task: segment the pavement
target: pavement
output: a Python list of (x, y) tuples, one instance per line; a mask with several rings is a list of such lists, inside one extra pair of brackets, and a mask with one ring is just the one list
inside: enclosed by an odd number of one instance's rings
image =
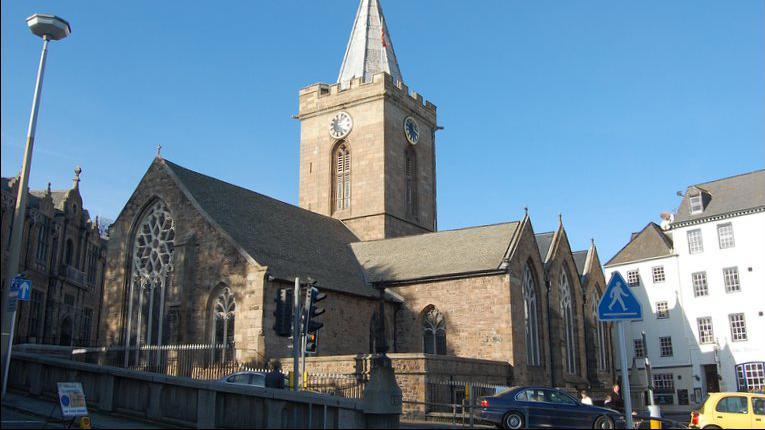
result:
[[(70, 418), (63, 422), (58, 403), (52, 400), (34, 398), (8, 392), (2, 403), (2, 420), (1, 425), (3, 429), (44, 428), (69, 428)], [(107, 429), (113, 428), (124, 429), (156, 429), (167, 428), (151, 422), (129, 417), (91, 411), (89, 416), (94, 429), (102, 428)]]

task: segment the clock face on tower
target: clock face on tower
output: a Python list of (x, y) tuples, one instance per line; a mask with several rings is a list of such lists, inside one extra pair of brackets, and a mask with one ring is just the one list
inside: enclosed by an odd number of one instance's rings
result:
[(330, 122), (329, 131), (330, 136), (336, 139), (340, 139), (345, 137), (349, 134), (351, 130), (353, 125), (353, 121), (350, 115), (343, 111), (335, 115)]
[(417, 144), (420, 134), (419, 127), (415, 119), (411, 117), (406, 117), (404, 121), (404, 132), (406, 137), (409, 142), (413, 145)]

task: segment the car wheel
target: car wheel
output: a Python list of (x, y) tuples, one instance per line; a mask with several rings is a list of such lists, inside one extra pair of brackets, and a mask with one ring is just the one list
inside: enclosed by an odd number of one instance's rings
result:
[(705, 429), (716, 430), (721, 429), (721, 427), (714, 425), (709, 425), (702, 428)]
[(523, 428), (524, 424), (524, 420), (523, 415), (517, 412), (508, 412), (503, 418), (503, 428), (508, 429), (519, 429)]
[(615, 427), (614, 420), (607, 416), (599, 416), (595, 421), (593, 427), (595, 429), (614, 429)]

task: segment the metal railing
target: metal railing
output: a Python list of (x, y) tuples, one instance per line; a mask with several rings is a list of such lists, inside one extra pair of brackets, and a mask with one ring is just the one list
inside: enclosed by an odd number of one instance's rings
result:
[(449, 379), (431, 380), (425, 383), (425, 401), (406, 396), (403, 398), (404, 414), (409, 419), (432, 421), (449, 423), (453, 425), (472, 426), (476, 424), (483, 424), (479, 418), (478, 413), (480, 409), (479, 402), (480, 397), (493, 395), (504, 390), (507, 386), (477, 381), (448, 378)]
[(332, 395), (346, 398), (359, 399), (363, 398), (364, 390), (368, 381), (365, 379), (354, 374), (317, 374), (305, 373), (303, 381), (303, 387), (306, 391), (310, 391)]

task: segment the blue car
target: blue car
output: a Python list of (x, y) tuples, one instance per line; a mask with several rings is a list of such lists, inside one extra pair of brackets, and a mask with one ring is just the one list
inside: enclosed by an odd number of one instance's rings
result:
[(623, 418), (618, 411), (601, 407), (585, 405), (572, 396), (565, 392), (557, 389), (540, 387), (512, 387), (503, 392), (480, 399), (481, 410), (480, 415), (482, 419), (493, 423), (502, 428), (509, 429), (534, 428), (586, 428), (605, 429), (624, 428), (625, 424)]

